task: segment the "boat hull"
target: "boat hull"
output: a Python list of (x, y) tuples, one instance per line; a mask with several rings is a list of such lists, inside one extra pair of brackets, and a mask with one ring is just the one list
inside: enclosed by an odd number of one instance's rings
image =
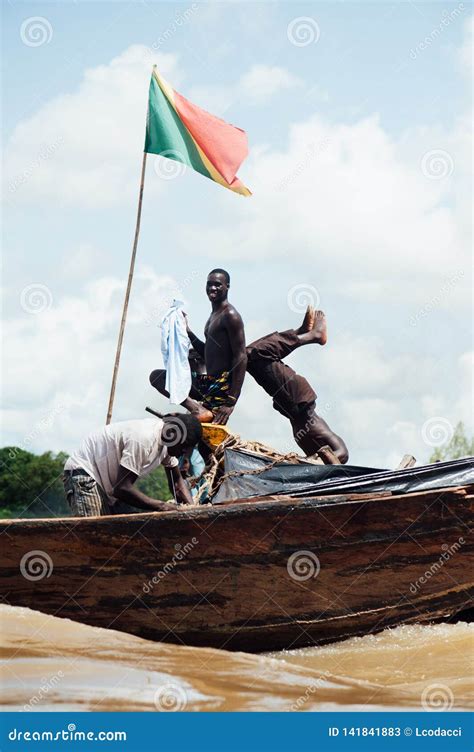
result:
[(388, 626), (445, 618), (471, 605), (474, 592), (471, 535), (474, 497), (465, 489), (446, 489), (394, 497), (389, 495), (297, 499), (284, 497), (183, 511), (81, 519), (37, 520), (13, 520), (0, 522), (2, 540), (0, 590), (3, 601), (101, 627), (117, 629), (154, 640), (253, 652), (300, 647), (378, 631)]

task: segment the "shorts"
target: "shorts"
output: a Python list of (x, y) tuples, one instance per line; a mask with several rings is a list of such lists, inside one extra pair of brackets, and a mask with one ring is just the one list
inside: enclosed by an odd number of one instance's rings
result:
[(73, 471), (65, 471), (63, 478), (63, 482), (66, 495), (73, 516), (78, 517), (87, 517), (108, 515), (113, 514), (108, 498), (103, 490), (92, 477), (84, 471), (75, 470)]
[(192, 373), (192, 381), (193, 389), (199, 393), (199, 398), (207, 408), (214, 410), (222, 406), (235, 406), (235, 400), (228, 400), (231, 383), (230, 372), (225, 371), (220, 374), (214, 375)]

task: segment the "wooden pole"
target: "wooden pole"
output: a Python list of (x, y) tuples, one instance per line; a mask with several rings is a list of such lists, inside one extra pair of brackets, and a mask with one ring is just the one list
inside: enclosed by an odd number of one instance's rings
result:
[(111, 387), (107, 414), (106, 421), (106, 425), (110, 424), (112, 416), (116, 386), (119, 366), (122, 346), (125, 327), (134, 269), (140, 228), (142, 204), (146, 163), (147, 153), (144, 151), (142, 165), (138, 204), (136, 224), (134, 240), (129, 272), (127, 285), (124, 302), (117, 346)]

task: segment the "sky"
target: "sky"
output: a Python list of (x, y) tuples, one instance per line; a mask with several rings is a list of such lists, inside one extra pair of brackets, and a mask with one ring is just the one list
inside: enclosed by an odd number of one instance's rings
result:
[[(86, 434), (104, 423), (135, 223), (149, 80), (152, 64), (186, 98), (247, 131), (250, 152), (238, 175), (254, 194), (245, 199), (170, 161), (150, 155), (147, 162), (141, 232), (114, 410), (114, 421), (144, 417), (146, 404), (163, 411), (170, 406), (148, 383), (148, 372), (162, 365), (159, 322), (173, 296), (183, 298), (193, 331), (202, 332), (210, 307), (204, 292), (207, 271), (221, 265), (231, 274), (230, 299), (245, 319), (247, 342), (269, 332), (299, 326), (308, 302), (326, 311), (329, 344), (300, 348), (286, 361), (309, 380), (318, 394), (317, 409), (348, 445), (351, 464), (394, 468), (406, 452), (423, 462), (450, 437), (459, 419), (472, 431), (472, 141), (472, 5), (466, 2), (194, 2), (8, 2), (3, 3), (3, 371), (2, 443), (34, 451), (72, 451)], [(271, 400), (248, 376), (229, 427), (245, 438), (263, 441), (284, 452), (296, 450), (288, 422), (272, 409)]]

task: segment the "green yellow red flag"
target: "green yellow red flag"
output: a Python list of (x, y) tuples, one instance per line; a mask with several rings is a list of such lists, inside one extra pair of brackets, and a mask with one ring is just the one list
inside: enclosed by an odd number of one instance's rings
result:
[(247, 135), (244, 131), (203, 110), (186, 99), (172, 88), (162, 77), (154, 66), (150, 83), (146, 135), (144, 151), (182, 162), (206, 177), (235, 192), (245, 196), (252, 194), (239, 180), (236, 173), (248, 153)]

